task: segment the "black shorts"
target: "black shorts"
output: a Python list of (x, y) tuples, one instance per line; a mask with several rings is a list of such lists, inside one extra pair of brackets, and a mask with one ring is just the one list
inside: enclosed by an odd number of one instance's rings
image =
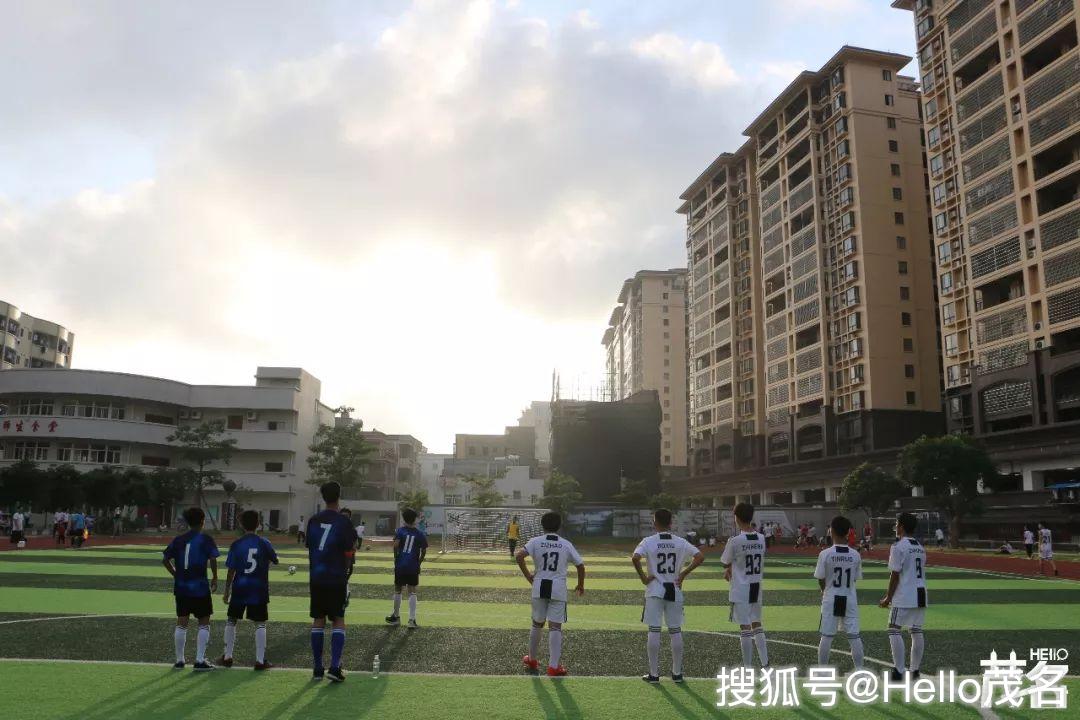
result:
[(396, 587), (413, 586), (419, 586), (419, 572), (413, 572), (403, 571), (395, 569), (394, 578), (394, 584)]
[(1025, 544), (1025, 548), (1027, 555), (1029, 558), (1033, 555), (1034, 545), (1032, 544)]
[(344, 618), (346, 602), (346, 584), (340, 585), (310, 585), (310, 617), (317, 619), (328, 617), (332, 619)]
[(246, 614), (247, 619), (258, 622), (266, 622), (268, 618), (268, 607), (267, 603), (255, 604), (245, 604), (234, 600), (229, 603), (227, 614), (227, 618), (235, 620), (241, 620)]
[(213, 612), (212, 596), (208, 595), (200, 597), (175, 596), (176, 614), (178, 618), (192, 616), (199, 618), (212, 616)]

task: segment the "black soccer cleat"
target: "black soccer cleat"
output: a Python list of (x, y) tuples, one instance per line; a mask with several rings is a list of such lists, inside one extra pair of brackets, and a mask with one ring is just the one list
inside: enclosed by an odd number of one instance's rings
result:
[(177, 661), (173, 666), (174, 671), (175, 670), (183, 670), (185, 667), (185, 662), (183, 661)]
[(683, 674), (672, 674), (671, 678), (673, 682), (680, 684), (684, 682)]
[(895, 682), (902, 682), (904, 679), (904, 673), (901, 673), (898, 669), (894, 667), (891, 671), (890, 675), (890, 679)]
[(654, 684), (658, 684), (660, 681), (660, 677), (649, 674), (647, 674), (642, 676), (642, 680), (647, 683)]
[(918, 680), (921, 674), (919, 670), (915, 669), (917, 670), (911, 670), (910, 672), (912, 680)]
[(193, 670), (196, 672), (205, 672), (214, 670), (215, 666), (206, 661), (201, 662), (196, 662), (193, 666)]
[(397, 615), (386, 616), (385, 620), (388, 624), (395, 625), (400, 625), (400, 617)]
[(226, 668), (230, 668), (233, 666), (234, 662), (233, 658), (226, 658), (223, 654), (218, 660), (217, 665)]
[(338, 683), (345, 681), (345, 677), (341, 669), (331, 667), (327, 672), (327, 677), (331, 682)]
[(407, 629), (412, 630), (418, 629), (419, 628), (418, 624), (416, 620), (410, 619), (407, 625)]
[(270, 669), (274, 667), (273, 664), (267, 661), (262, 663), (256, 662), (254, 666), (254, 671), (265, 671)]
[(312, 678), (313, 681), (320, 681), (324, 678), (325, 672), (324, 668), (320, 667), (313, 669), (313, 673)]

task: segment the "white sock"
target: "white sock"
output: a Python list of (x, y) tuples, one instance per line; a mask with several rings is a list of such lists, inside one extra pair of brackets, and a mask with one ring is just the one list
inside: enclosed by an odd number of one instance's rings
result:
[(176, 656), (176, 662), (184, 662), (185, 658), (185, 651), (187, 635), (187, 627), (176, 626), (174, 632), (174, 641)]
[(542, 631), (542, 627), (538, 627), (534, 625), (531, 628), (529, 642), (529, 658), (536, 661), (538, 652), (539, 644)]
[(752, 666), (753, 650), (754, 644), (753, 635), (753, 631), (749, 630), (742, 630), (740, 636), (740, 642), (743, 662), (743, 666), (748, 668)]
[(672, 654), (672, 671), (673, 675), (682, 675), (684, 648), (683, 639), (681, 628), (669, 629)]
[(659, 658), (661, 642), (661, 632), (659, 627), (650, 627), (647, 636), (647, 650), (649, 669), (649, 674), (655, 677), (659, 675)]
[(267, 633), (265, 624), (258, 624), (255, 633), (256, 657), (256, 661), (259, 663), (265, 663), (265, 654), (267, 642), (266, 633)]
[(833, 637), (831, 636), (822, 634), (819, 639), (818, 652), (818, 666), (828, 666), (829, 650), (830, 652)]
[(227, 659), (231, 659), (233, 655), (237, 629), (236, 624), (227, 621), (224, 633), (224, 657)]
[(763, 627), (758, 627), (754, 632), (754, 637), (760, 661), (762, 667), (767, 667), (769, 664), (768, 655), (765, 632)]
[(922, 629), (914, 627), (910, 631), (912, 644), (910, 658), (910, 668), (913, 670), (919, 670), (921, 666), (921, 662), (924, 650), (924, 637)]
[(401, 594), (396, 592), (393, 596), (393, 617), (398, 617), (400, 609), (401, 601)]
[(196, 663), (200, 663), (205, 662), (206, 659), (205, 655), (210, 639), (210, 629), (209, 625), (205, 626), (200, 625), (198, 630), (197, 639), (197, 644)]
[(417, 601), (417, 597), (415, 593), (410, 593), (408, 597), (409, 617), (411, 621), (416, 621)]
[(891, 652), (894, 663), (894, 667), (902, 674), (905, 670), (905, 651), (903, 639), (899, 629), (889, 628), (888, 632)]
[(863, 642), (861, 639), (861, 635), (856, 635), (854, 636), (848, 635), (849, 643), (854, 663), (855, 669), (862, 669), (864, 661), (864, 649)]
[(549, 649), (550, 653), (549, 666), (554, 668), (559, 666), (561, 656), (563, 636), (561, 629), (549, 629)]

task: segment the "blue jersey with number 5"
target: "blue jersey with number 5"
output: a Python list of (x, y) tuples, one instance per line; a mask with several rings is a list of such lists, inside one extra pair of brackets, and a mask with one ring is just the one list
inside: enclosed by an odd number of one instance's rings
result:
[(226, 562), (227, 567), (236, 572), (232, 586), (232, 598), (234, 602), (246, 605), (261, 605), (269, 602), (269, 581), (268, 577), (270, 564), (277, 564), (278, 560), (275, 550), (267, 539), (250, 532), (231, 544)]
[(314, 585), (342, 585), (346, 583), (356, 540), (356, 531), (347, 517), (334, 510), (323, 510), (308, 521), (306, 535), (306, 543), (309, 553), (310, 583)]
[(174, 595), (185, 597), (205, 597), (211, 595), (207, 575), (207, 566), (210, 559), (218, 557), (220, 553), (212, 537), (199, 531), (190, 531), (175, 538), (164, 551), (164, 559), (173, 561), (176, 570), (174, 580)]
[(395, 538), (398, 544), (398, 552), (395, 562), (395, 570), (410, 573), (417, 573), (420, 569), (420, 550), (427, 548), (428, 544), (425, 534), (415, 527), (402, 526), (396, 531)]

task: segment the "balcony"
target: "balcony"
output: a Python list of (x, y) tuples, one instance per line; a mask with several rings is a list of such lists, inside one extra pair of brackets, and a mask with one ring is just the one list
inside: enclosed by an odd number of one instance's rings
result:
[(1080, 133), (1064, 139), (1054, 145), (1041, 151), (1034, 156), (1033, 161), (1034, 177), (1037, 182), (1064, 169), (1080, 160)]
[(1046, 104), (1073, 91), (1080, 82), (1080, 53), (1075, 50), (1041, 72), (1028, 82), (1026, 90), (1026, 106), (1029, 114)]
[(973, 87), (966, 88), (956, 101), (957, 118), (962, 122), (975, 115), (981, 110), (1003, 96), (1004, 92), (1004, 82), (1000, 71), (987, 78)]
[(982, 45), (992, 37), (996, 37), (997, 25), (994, 13), (990, 12), (983, 16), (969, 28), (953, 38), (951, 44), (951, 58), (954, 65)]
[(1044, 220), (1040, 225), (1041, 248), (1045, 252), (1069, 243), (1080, 238), (1080, 205), (1054, 218)]
[(1007, 116), (1004, 104), (1000, 104), (995, 108), (987, 111), (960, 129), (959, 138), (961, 151), (966, 152), (993, 136), (1005, 128), (1007, 124)]
[(764, 191), (761, 195), (760, 205), (762, 210), (766, 210), (779, 202), (781, 194), (781, 187), (780, 183), (774, 183), (768, 190)]
[(1069, 98), (1029, 121), (1029, 136), (1032, 147), (1036, 147), (1046, 141), (1072, 128), (1080, 122), (1080, 92), (1076, 92)]
[(976, 323), (977, 340), (980, 345), (994, 342), (1023, 333), (1027, 331), (1027, 318), (1026, 309), (1021, 306), (1004, 310), (996, 314), (979, 319)]
[(981, 311), (990, 309), (1002, 304), (1014, 301), (1024, 297), (1024, 286), (1022, 272), (1018, 271), (979, 286), (975, 290), (976, 308)]
[(956, 67), (953, 74), (955, 79), (957, 95), (962, 95), (981, 78), (993, 71), (1000, 75), (1001, 60), (999, 44), (995, 43), (974, 56), (961, 67)]
[(1019, 45), (1023, 47), (1041, 35), (1067, 16), (1071, 15), (1073, 11), (1074, 0), (1045, 0), (1038, 9), (1017, 22)]
[(1017, 262), (1021, 259), (1021, 249), (1020, 240), (1018, 236), (1009, 239), (985, 250), (973, 254), (971, 258), (971, 274), (973, 279), (992, 274)]
[(966, 211), (969, 215), (989, 206), (1002, 199), (1012, 195), (1014, 188), (1014, 182), (1011, 167), (995, 176), (970, 189), (965, 195), (965, 201)]
[(808, 163), (797, 171), (798, 175), (794, 174), (788, 183), (795, 188), (789, 195), (789, 207), (791, 211), (796, 211), (814, 197), (814, 184), (809, 176), (810, 174), (810, 164)]
[(981, 13), (981, 12), (992, 4), (991, 0), (964, 0), (955, 5), (954, 9), (946, 16), (945, 20), (950, 34), (955, 34), (963, 27)]
[(1040, 215), (1048, 214), (1075, 201), (1080, 199), (1080, 168), (1036, 190), (1036, 195), (1038, 210)]

